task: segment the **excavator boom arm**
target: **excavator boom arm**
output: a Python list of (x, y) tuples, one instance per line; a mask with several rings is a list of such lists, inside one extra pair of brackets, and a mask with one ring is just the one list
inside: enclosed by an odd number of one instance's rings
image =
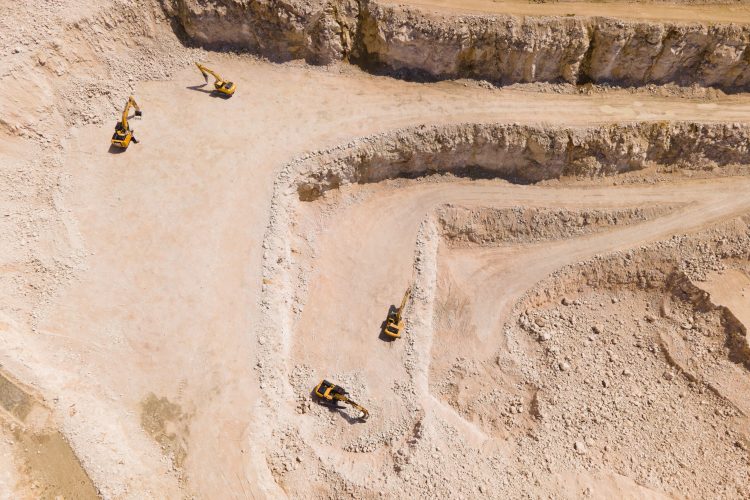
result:
[(199, 69), (205, 78), (207, 79), (207, 74), (211, 75), (215, 78), (217, 82), (223, 82), (224, 80), (215, 72), (198, 63), (196, 63), (196, 65)]
[(367, 409), (350, 399), (349, 399), (348, 394), (344, 389), (324, 379), (315, 387), (314, 392), (315, 395), (320, 398), (327, 401), (340, 401), (350, 405), (362, 413), (360, 417), (363, 421), (369, 417), (369, 413)]
[(141, 111), (140, 108), (132, 96), (130, 96), (123, 112), (122, 117), (121, 123), (124, 130), (129, 130), (128, 121), (128, 116), (131, 106), (135, 109), (137, 117), (141, 115)]
[(411, 290), (411, 288), (408, 288), (403, 297), (402, 302), (398, 310), (397, 315), (397, 323), (401, 321), (403, 311), (410, 296)]

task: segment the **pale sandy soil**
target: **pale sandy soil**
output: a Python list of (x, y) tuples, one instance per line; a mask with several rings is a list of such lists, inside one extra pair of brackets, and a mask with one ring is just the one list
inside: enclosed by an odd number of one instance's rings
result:
[(569, 1), (540, 3), (518, 0), (406, 0), (398, 3), (422, 8), (426, 10), (448, 13), (452, 12), (470, 14), (505, 14), (539, 16), (571, 16), (592, 17), (597, 16), (627, 19), (658, 20), (665, 21), (717, 23), (750, 23), (750, 6), (740, 3), (728, 5), (724, 4), (692, 4), (613, 1), (593, 2)]
[[(82, 427), (102, 430), (85, 438), (92, 457), (123, 457), (159, 467), (160, 453), (140, 437), (141, 404), (150, 393), (170, 399), (188, 417), (190, 433), (179, 438), (188, 451), (183, 465), (189, 490), (202, 497), (221, 490), (266, 492), (272, 483), (260, 456), (262, 446), (253, 437), (260, 393), (252, 367), (263, 239), (274, 174), (284, 162), (306, 150), (333, 145), (354, 137), (419, 122), (499, 121), (585, 123), (643, 119), (699, 119), (709, 121), (743, 121), (750, 118), (750, 102), (738, 96), (709, 103), (617, 94), (591, 98), (469, 88), (451, 82), (424, 86), (354, 73), (341, 75), (292, 66), (287, 67), (214, 58), (223, 71), (241, 84), (236, 96), (227, 102), (187, 88), (201, 80), (196, 71), (186, 70), (169, 83), (143, 83), (136, 89), (145, 117), (132, 121), (140, 142), (123, 154), (107, 153), (110, 124), (75, 130), (64, 165), (69, 177), (69, 211), (85, 244), (86, 270), (38, 315), (38, 334), (31, 340), (19, 331), (4, 341), (35, 370), (65, 374), (64, 384), (51, 385), (66, 405), (76, 405)], [(376, 409), (388, 403), (385, 381), (404, 376), (398, 359), (373, 336), (386, 305), (395, 301), (409, 280), (416, 225), (436, 202), (482, 203), (502, 198), (505, 204), (609, 207), (668, 201), (699, 202), (690, 210), (640, 229), (624, 230), (621, 241), (601, 236), (602, 248), (572, 243), (553, 252), (559, 260), (525, 255), (523, 270), (536, 261), (545, 264), (535, 272), (500, 280), (507, 305), (528, 285), (565, 262), (689, 229), (749, 209), (743, 181), (690, 183), (664, 191), (661, 187), (577, 190), (519, 187), (485, 181), (418, 186), (385, 190), (336, 221), (321, 242), (309, 303), (297, 328), (293, 361), (310, 364), (317, 375), (360, 368)], [(489, 332), (502, 322), (502, 307), (487, 315), (480, 301), (474, 308)], [(473, 256), (492, 285), (496, 271), (487, 252)], [(164, 491), (177, 485), (168, 475), (148, 477), (149, 487)], [(134, 475), (127, 483), (130, 493), (140, 491), (142, 478)], [(123, 436), (99, 441), (95, 436), (103, 431)], [(85, 370), (72, 369), (65, 359), (75, 359)], [(717, 186), (738, 192), (726, 199)], [(332, 342), (339, 346), (333, 354), (322, 347)], [(476, 275), (455, 273), (476, 284)]]
[[(393, 345), (384, 347), (377, 334), (388, 304), (396, 303), (412, 279), (412, 257), (419, 224), (438, 204), (449, 203), (465, 206), (528, 206), (578, 208), (634, 207), (660, 203), (690, 203), (675, 214), (615, 231), (552, 243), (481, 249), (441, 249), (438, 255), (441, 266), (446, 266), (457, 287), (471, 302), (469, 320), (475, 330), (474, 335), (461, 335), (461, 341), (433, 345), (433, 356), (442, 352), (447, 360), (462, 358), (485, 361), (504, 343), (501, 331), (513, 306), (525, 291), (556, 269), (610, 251), (632, 248), (668, 237), (678, 231), (693, 231), (717, 221), (750, 211), (750, 201), (738, 194), (750, 187), (746, 182), (733, 179), (721, 181), (695, 181), (671, 185), (667, 191), (661, 187), (557, 188), (525, 187), (486, 181), (461, 181), (375, 190), (364, 195), (364, 199), (327, 220), (315, 248), (314, 270), (309, 277), (308, 300), (296, 326), (292, 362), (308, 365), (321, 375), (332, 365), (340, 372), (356, 372), (369, 391), (374, 407), (397, 406), (397, 398), (388, 389), (393, 382), (406, 377), (402, 348)], [(366, 427), (342, 428), (341, 433), (370, 432), (379, 420), (371, 419)], [(315, 227), (314, 220), (302, 218), (301, 227)]]
[[(522, 187), (498, 180), (400, 180), (342, 188), (317, 201), (295, 204), (292, 242), (296, 275), (289, 277), (299, 302), (289, 300), (283, 312), (293, 319), (288, 352), (261, 350), (285, 321), (279, 316), (271, 332), (261, 323), (267, 307), (263, 276), (274, 189), (284, 182), (278, 173), (293, 158), (372, 134), (420, 124), (515, 123), (561, 126), (676, 120), (728, 123), (750, 122), (750, 97), (740, 94), (711, 100), (660, 97), (614, 90), (591, 96), (563, 95), (518, 89), (487, 89), (461, 82), (422, 84), (371, 76), (349, 67), (313, 68), (297, 63), (276, 65), (241, 56), (199, 55), (239, 85), (236, 95), (227, 101), (205, 93), (199, 72), (187, 65), (164, 81), (134, 81), (132, 89), (145, 114), (131, 123), (140, 142), (121, 154), (108, 151), (116, 110), (101, 124), (97, 117), (70, 125), (52, 142), (0, 128), (0, 161), (3, 165), (3, 291), (9, 294), (0, 318), (0, 364), (24, 383), (46, 420), (42, 439), (31, 417), (14, 415), (5, 399), (0, 443), (0, 497), (39, 497), (38, 487), (59, 494), (79, 483), (52, 488), (61, 477), (80, 482), (79, 495), (94, 494), (83, 470), (106, 498), (225, 498), (377, 496), (397, 497), (422, 485), (394, 473), (392, 451), (420, 433), (408, 427), (417, 414), (429, 430), (449, 428), (456, 441), (431, 450), (432, 479), (460, 467), (459, 449), (474, 457), (512, 457), (514, 443), (496, 436), (437, 396), (430, 387), (431, 373), (445, 371), (459, 358), (491, 363), (506, 342), (503, 326), (522, 294), (559, 268), (593, 257), (699, 231), (749, 212), (748, 178), (690, 180), (675, 175), (667, 183), (627, 186), (567, 184)], [(425, 297), (419, 297), (412, 320), (414, 338), (388, 344), (377, 338), (381, 321), (414, 277), (414, 255), (421, 223), (445, 202), (474, 207), (630, 208), (663, 204), (678, 207), (661, 217), (601, 233), (551, 242), (491, 248), (450, 248), (438, 242), (433, 271), (450, 277), (466, 302), (472, 334), (457, 338), (432, 337)], [(555, 470), (533, 491), (573, 498), (592, 488), (598, 497), (662, 497), (659, 481), (645, 485), (609, 466), (587, 470)], [(367, 424), (350, 425), (345, 416), (316, 407), (299, 414), (299, 395), (309, 406), (309, 390), (319, 378), (336, 376), (348, 381), (373, 414)], [(576, 9), (588, 16), (613, 7), (619, 15), (704, 20), (750, 19), (746, 10), (735, 8), (641, 6), (634, 12), (621, 4), (545, 4), (547, 14)], [(737, 269), (711, 276), (704, 285), (716, 303), (730, 307), (741, 321), (750, 321), (745, 294), (750, 287), (746, 272)], [(58, 97), (50, 90), (36, 109), (16, 87), (0, 103), (22, 122), (55, 128), (43, 118)], [(747, 391), (750, 381), (742, 365), (717, 364), (704, 375), (724, 393)], [(475, 2), (462, 8), (534, 14), (537, 5)], [(270, 394), (258, 374), (279, 359), (284, 370), (273, 375), (289, 390)], [(490, 462), (482, 462), (469, 473), (480, 480), (496, 476)], [(413, 398), (406, 403), (391, 390), (400, 383), (414, 383)], [(39, 268), (53, 269), (51, 282), (13, 278), (38, 275)], [(742, 398), (727, 397), (738, 409), (750, 413)], [(26, 14), (4, 7), (21, 21), (31, 23)], [(461, 492), (492, 497), (491, 489)], [(53, 443), (35, 455), (32, 444)], [(21, 207), (40, 219), (21, 219)], [(465, 484), (451, 475), (446, 485)], [(379, 433), (394, 438), (384, 446)], [(36, 81), (54, 88), (55, 79)]]
[[(40, 355), (39, 362), (67, 372), (65, 358), (73, 355), (87, 370), (71, 373), (59, 396), (74, 405), (85, 394), (107, 420), (117, 415), (126, 435), (138, 435), (141, 402), (151, 393), (177, 403), (190, 420), (190, 436), (184, 437), (189, 452), (184, 464), (193, 490), (200, 495), (223, 487), (240, 488), (241, 477), (262, 475), (262, 463), (240, 460), (253, 452), (253, 420), (259, 392), (251, 367), (253, 348), (248, 332), (253, 332), (259, 298), (261, 245), (275, 171), (287, 160), (304, 151), (416, 122), (505, 121), (591, 123), (619, 119), (695, 119), (733, 121), (750, 120), (750, 101), (736, 96), (711, 103), (620, 95), (590, 98), (468, 88), (454, 83), (427, 85), (403, 83), (356, 73), (342, 75), (302, 68), (214, 59), (241, 85), (235, 97), (227, 102), (187, 88), (202, 81), (196, 71), (184, 70), (173, 82), (140, 84), (136, 91), (145, 116), (132, 122), (140, 142), (123, 154), (108, 154), (109, 124), (75, 130), (65, 163), (72, 195), (67, 204), (86, 248), (86, 271), (38, 316), (38, 334), (30, 351), (56, 353), (59, 365)], [(380, 265), (379, 277), (400, 276), (386, 291), (373, 276), (359, 283), (376, 288), (355, 294), (349, 287), (334, 285), (319, 314), (348, 310), (347, 324), (364, 335), (382, 312), (382, 306), (405, 285), (413, 236), (405, 219), (400, 222), (402, 236), (391, 243), (393, 269)], [(413, 215), (416, 224), (424, 207), (395, 203), (401, 194), (386, 192), (376, 206), (389, 206)], [(350, 298), (368, 295), (380, 300), (358, 302), (370, 309), (365, 315), (337, 296), (335, 290)], [(526, 189), (503, 187), (517, 203), (537, 196)], [(458, 197), (462, 190), (443, 185), (433, 199)], [(375, 238), (396, 221), (382, 217), (376, 230), (365, 232)], [(82, 410), (75, 415), (89, 426), (105, 426)], [(360, 241), (351, 233), (340, 241)], [(341, 350), (341, 359), (358, 360)], [(105, 406), (93, 403), (107, 394)], [(153, 451), (143, 461), (159, 460)], [(342, 253), (334, 253), (330, 262), (338, 262)], [(329, 358), (317, 356), (318, 366)], [(325, 273), (327, 282), (337, 275)]]
[[(140, 84), (136, 94), (143, 104), (144, 118), (132, 120), (139, 142), (123, 154), (108, 154), (109, 126), (83, 128), (72, 136), (71, 156), (66, 163), (75, 197), (69, 204), (87, 250), (87, 269), (76, 285), (63, 292), (39, 319), (42, 349), (54, 352), (74, 352), (89, 369), (69, 383), (80, 393), (86, 387), (92, 398), (111, 393), (107, 412), (133, 415), (121, 423), (137, 433), (140, 402), (150, 393), (167, 397), (192, 416), (186, 468), (195, 492), (204, 495), (222, 488), (256, 488), (240, 478), (263, 474), (263, 464), (241, 460), (242, 455), (255, 453), (252, 421), (260, 392), (252, 370), (253, 344), (247, 333), (254, 331), (260, 287), (261, 247), (275, 171), (287, 160), (307, 150), (334, 145), (347, 139), (416, 122), (509, 121), (587, 123), (619, 119), (696, 118), (735, 121), (750, 119), (750, 101), (735, 97), (709, 104), (686, 100), (636, 99), (624, 94), (600, 99), (548, 96), (534, 93), (479, 90), (452, 83), (426, 85), (403, 83), (356, 73), (341, 75), (303, 68), (214, 59), (223, 71), (241, 84), (236, 96), (226, 102), (186, 87), (202, 82), (199, 72), (187, 69), (170, 83)], [(375, 325), (384, 303), (406, 283), (394, 282), (394, 290), (370, 291), (378, 299), (364, 304), (372, 309), (350, 325)], [(326, 314), (348, 309), (350, 304), (326, 289)], [(408, 253), (414, 242), (403, 219), (397, 247)], [(388, 193), (378, 203), (398, 207), (401, 214), (417, 207), (386, 201), (401, 195)], [(395, 255), (390, 262), (402, 270), (394, 276), (405, 276), (410, 260)], [(365, 233), (375, 237), (396, 222), (382, 217), (379, 230)], [(350, 288), (335, 285), (341, 295), (357, 297)], [(340, 358), (358, 359), (342, 350), (334, 359)], [(329, 363), (329, 356), (317, 356), (318, 363)], [(341, 241), (360, 241), (351, 233)], [(367, 279), (360, 285), (377, 286), (377, 282)], [(422, 211), (413, 210), (415, 224)]]
[(723, 305), (731, 309), (732, 311), (742, 323), (746, 325), (750, 324), (750, 277), (746, 269), (732, 269), (727, 271), (718, 273), (713, 273), (701, 287), (711, 294), (713, 301), (718, 304)]

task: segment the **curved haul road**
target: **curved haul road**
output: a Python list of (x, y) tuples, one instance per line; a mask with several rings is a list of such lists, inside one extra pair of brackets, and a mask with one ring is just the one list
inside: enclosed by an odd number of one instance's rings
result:
[(750, 23), (750, 7), (740, 3), (719, 5), (715, 4), (692, 4), (682, 5), (651, 3), (636, 3), (618, 0), (601, 2), (572, 1), (568, 0), (546, 3), (537, 3), (521, 0), (405, 0), (397, 3), (404, 5), (414, 6), (424, 10), (434, 10), (439, 12), (459, 14), (500, 14), (542, 16), (574, 16), (593, 17), (598, 16), (622, 19), (714, 23)]
[[(95, 482), (105, 491), (141, 498), (184, 489), (200, 498), (281, 494), (267, 468), (264, 445), (254, 435), (265, 415), (254, 365), (260, 312), (262, 244), (276, 174), (285, 162), (302, 153), (347, 142), (353, 138), (409, 125), (463, 122), (518, 122), (568, 126), (641, 120), (750, 121), (750, 99), (739, 95), (710, 101), (653, 97), (619, 92), (587, 97), (508, 90), (487, 90), (460, 83), (417, 84), (370, 76), (348, 69), (342, 72), (217, 58), (211, 62), (240, 84), (232, 100), (219, 100), (189, 88), (199, 82), (192, 68), (170, 82), (141, 84), (136, 92), (145, 116), (132, 122), (140, 142), (121, 155), (107, 154), (111, 124), (74, 131), (65, 165), (71, 185), (67, 207), (85, 246), (86, 270), (38, 313), (36, 335), (21, 330), (4, 333), (10, 370), (15, 363), (38, 375), (42, 389), (77, 409), (61, 416), (63, 427)], [(372, 327), (382, 319), (383, 305), (398, 299), (410, 275), (416, 227), (427, 211), (444, 202), (554, 206), (625, 206), (646, 202), (687, 202), (693, 204), (673, 215), (616, 233), (560, 243), (510, 260), (479, 252), (465, 267), (478, 269), (474, 284), (519, 278), (509, 262), (523, 263), (528, 272), (505, 291), (508, 305), (523, 288), (561, 264), (598, 252), (623, 247), (693, 229), (749, 209), (746, 180), (688, 182), (670, 187), (604, 188), (574, 190), (512, 186), (490, 181), (408, 186), (383, 192), (336, 216), (320, 240), (317, 276), (296, 332), (294, 361), (304, 361), (324, 373), (323, 361), (313, 345), (331, 334), (317, 325), (345, 323), (349, 336), (336, 338), (342, 354), (326, 358), (340, 369), (361, 368), (375, 399), (384, 371), (391, 380), (404, 372), (398, 357), (370, 349)], [(166, 474), (161, 450), (141, 428), (141, 407), (150, 394), (177, 404), (190, 428), (175, 441), (188, 452), (179, 472)], [(502, 308), (488, 316), (487, 337), (502, 320)]]

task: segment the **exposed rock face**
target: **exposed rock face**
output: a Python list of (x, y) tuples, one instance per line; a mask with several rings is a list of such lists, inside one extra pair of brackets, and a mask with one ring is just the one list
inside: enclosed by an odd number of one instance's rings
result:
[(327, 2), (320, 0), (161, 0), (167, 13), (177, 17), (188, 35), (197, 42), (208, 47), (229, 46), (249, 50), (275, 60), (306, 59), (310, 63), (326, 64), (347, 58), (354, 44), (350, 37), (355, 31), (358, 6), (355, 0), (338, 0)]
[(469, 124), (412, 128), (361, 139), (350, 145), (308, 160), (297, 172), (295, 187), (300, 198), (304, 200), (314, 199), (326, 191), (350, 183), (375, 182), (394, 177), (420, 175), (433, 172), (460, 172), (468, 168), (477, 169), (480, 176), (493, 176), (524, 183), (556, 178), (565, 175), (598, 176), (641, 169), (650, 163), (674, 166), (678, 168), (700, 168), (704, 162), (711, 165), (750, 164), (750, 126), (736, 124), (656, 123), (645, 122), (636, 124), (595, 127), (545, 127), (499, 124)]
[(250, 50), (276, 60), (303, 58), (315, 64), (352, 59), (370, 69), (409, 76), (439, 79), (465, 77), (484, 79), (504, 84), (520, 82), (608, 82), (625, 85), (656, 83), (700, 84), (732, 91), (750, 89), (750, 26), (687, 24), (660, 22), (625, 21), (608, 18), (454, 15), (431, 14), (411, 8), (378, 4), (372, 0), (164, 0), (167, 12), (177, 17), (190, 37), (207, 46), (226, 45)]
[(631, 84), (676, 82), (682, 84), (694, 83), (731, 89), (738, 88), (747, 88), (750, 83), (750, 54), (747, 50), (750, 28), (733, 25), (704, 26), (700, 24), (644, 23), (627, 23), (606, 19), (596, 19), (593, 25), (593, 35), (590, 41), (591, 50), (584, 76), (594, 81), (610, 81)]
[[(726, 355), (729, 360), (750, 369), (750, 340), (747, 335), (747, 328), (729, 308), (714, 303), (709, 294), (696, 285), (702, 278), (707, 263), (712, 262), (711, 266), (724, 268), (722, 262), (745, 258), (749, 242), (748, 217), (743, 217), (714, 228), (714, 233), (733, 234), (731, 243), (723, 244), (729, 240), (725, 236), (714, 240), (705, 233), (689, 236), (685, 235), (645, 246), (635, 251), (614, 253), (560, 269), (543, 282), (530, 289), (516, 306), (516, 311), (532, 309), (548, 304), (557, 296), (574, 295), (584, 289), (622, 289), (659, 290), (671, 299), (689, 305), (696, 311), (719, 313), (725, 350), (717, 350), (717, 354)], [(705, 370), (705, 366), (685, 363), (678, 367), (687, 372)], [(671, 352), (669, 356), (670, 363), (680, 365)], [(704, 378), (700, 373), (688, 376), (693, 380)], [(691, 270), (691, 265), (697, 262), (704, 263)], [(652, 317), (646, 321), (653, 322), (656, 318)], [(627, 265), (622, 264), (625, 255)]]
[(382, 6), (372, 3), (365, 9), (362, 33), (362, 55), (370, 65), (407, 73), (420, 74), (437, 78), (468, 77), (490, 80), (503, 83), (543, 81), (577, 81), (590, 43), (587, 28), (583, 21), (571, 18), (521, 18), (513, 16), (445, 16), (431, 15), (412, 9)]

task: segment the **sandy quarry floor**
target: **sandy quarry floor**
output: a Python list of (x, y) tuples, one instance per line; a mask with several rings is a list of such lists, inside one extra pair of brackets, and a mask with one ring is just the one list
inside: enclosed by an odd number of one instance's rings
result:
[[(0, 127), (4, 253), (0, 265), (7, 300), (0, 316), (0, 497), (14, 498), (273, 498), (441, 496), (606, 498), (747, 497), (750, 472), (747, 395), (750, 375), (727, 341), (739, 331), (726, 312), (677, 299), (673, 289), (639, 287), (623, 278), (546, 283), (558, 270), (600, 257), (630, 251), (643, 269), (652, 268), (646, 248), (687, 233), (698, 249), (729, 240), (738, 251), (696, 267), (705, 277), (696, 285), (743, 324), (750, 321), (747, 237), (750, 179), (712, 171), (679, 173), (647, 172), (618, 179), (566, 180), (533, 185), (441, 175), (348, 186), (292, 207), (291, 254), (285, 276), (293, 292), (278, 309), (269, 308), (268, 256), (274, 193), (283, 184), (282, 167), (296, 157), (345, 144), (359, 137), (423, 124), (524, 123), (555, 127), (650, 121), (750, 122), (750, 96), (675, 97), (612, 89), (588, 95), (559, 94), (540, 87), (486, 88), (467, 81), (420, 84), (372, 76), (346, 65), (320, 68), (195, 51), (178, 57), (201, 56), (239, 84), (230, 100), (212, 97), (200, 84), (200, 73), (175, 59), (176, 71), (160, 81), (133, 81), (134, 93), (145, 115), (131, 121), (140, 143), (117, 155), (108, 150), (116, 109), (101, 123), (99, 108), (52, 140)], [(587, 233), (559, 233), (549, 240), (474, 246), (430, 233), (424, 222), (448, 203), (469, 209), (544, 208), (584, 211), (662, 207), (653, 216)], [(478, 2), (461, 2), (466, 11), (598, 15), (605, 9), (617, 16), (722, 21), (750, 15), (744, 7), (641, 7), (636, 11), (621, 4)], [(367, 423), (313, 404), (308, 391), (324, 376), (345, 385), (372, 413)], [(408, 311), (407, 337), (388, 344), (378, 334), (387, 309), (414, 282), (420, 289)], [(23, 98), (9, 92), (0, 109), (24, 109), (23, 117), (41, 114)], [(699, 260), (690, 242), (669, 257)], [(451, 2), (410, 2), (416, 5), (455, 9)], [(535, 302), (526, 295), (539, 288), (553, 290)], [(59, 99), (52, 89), (44, 103)], [(432, 296), (422, 292), (433, 279)]]
[[(60, 294), (39, 319), (40, 344), (33, 348), (59, 353), (75, 352), (86, 369), (70, 384), (78, 393), (89, 390), (93, 400), (111, 393), (102, 413), (134, 415), (118, 424), (138, 434), (140, 407), (150, 394), (170, 400), (186, 430), (169, 439), (170, 446), (189, 451), (182, 462), (193, 491), (204, 497), (221, 488), (258, 487), (240, 478), (262, 475), (263, 464), (243, 460), (242, 454), (259, 453), (252, 425), (260, 392), (252, 370), (253, 347), (245, 333), (254, 331), (260, 292), (261, 246), (275, 169), (287, 159), (310, 149), (425, 119), (431, 122), (518, 118), (522, 108), (528, 119), (587, 123), (617, 119), (702, 117), (707, 120), (748, 120), (748, 102), (740, 97), (714, 103), (608, 96), (604, 99), (562, 98), (522, 92), (480, 91), (449, 83), (428, 86), (395, 82), (356, 73), (342, 76), (303, 68), (224, 62), (225, 71), (254, 91), (251, 98), (240, 92), (231, 101), (221, 101), (187, 88), (196, 79), (193, 71), (180, 73), (173, 83), (142, 84), (137, 91), (147, 117), (135, 124), (140, 143), (123, 155), (105, 154), (109, 127), (83, 129), (73, 136), (69, 167), (71, 190), (77, 193), (69, 206), (90, 256), (79, 284)], [(414, 238), (421, 218), (436, 203), (489, 203), (581, 207), (637, 206), (649, 202), (699, 202), (666, 225), (663, 220), (628, 232), (620, 241), (603, 236), (601, 249), (585, 241), (542, 257), (524, 254), (525, 264), (513, 264), (503, 255), (504, 264), (523, 272), (499, 279), (483, 255), (476, 261), (487, 277), (477, 282), (476, 272), (456, 273), (470, 282), (458, 285), (469, 296), (482, 296), (473, 290), (500, 284), (490, 303), (473, 305), (482, 321), (472, 320), (485, 338), (502, 324), (504, 312), (525, 289), (561, 265), (602, 252), (636, 245), (749, 210), (745, 183), (732, 180), (669, 188), (617, 188), (576, 190), (525, 188), (491, 183), (451, 183), (390, 189), (368, 195), (371, 201), (343, 214), (344, 220), (331, 222), (320, 244), (308, 303), (296, 329), (292, 363), (306, 363), (317, 377), (358, 370), (363, 384), (372, 388), (367, 397), (377, 407), (389, 404), (388, 384), (404, 375), (400, 359), (374, 335), (386, 305), (396, 300), (409, 281)], [(460, 344), (458, 353), (469, 355), (483, 346)], [(371, 432), (380, 419), (376, 416), (366, 429), (359, 426), (348, 432)], [(391, 402), (391, 412), (398, 412), (398, 402)], [(545, 265), (532, 273), (535, 261)], [(382, 238), (396, 231), (399, 237)], [(214, 130), (219, 115), (222, 126)]]

